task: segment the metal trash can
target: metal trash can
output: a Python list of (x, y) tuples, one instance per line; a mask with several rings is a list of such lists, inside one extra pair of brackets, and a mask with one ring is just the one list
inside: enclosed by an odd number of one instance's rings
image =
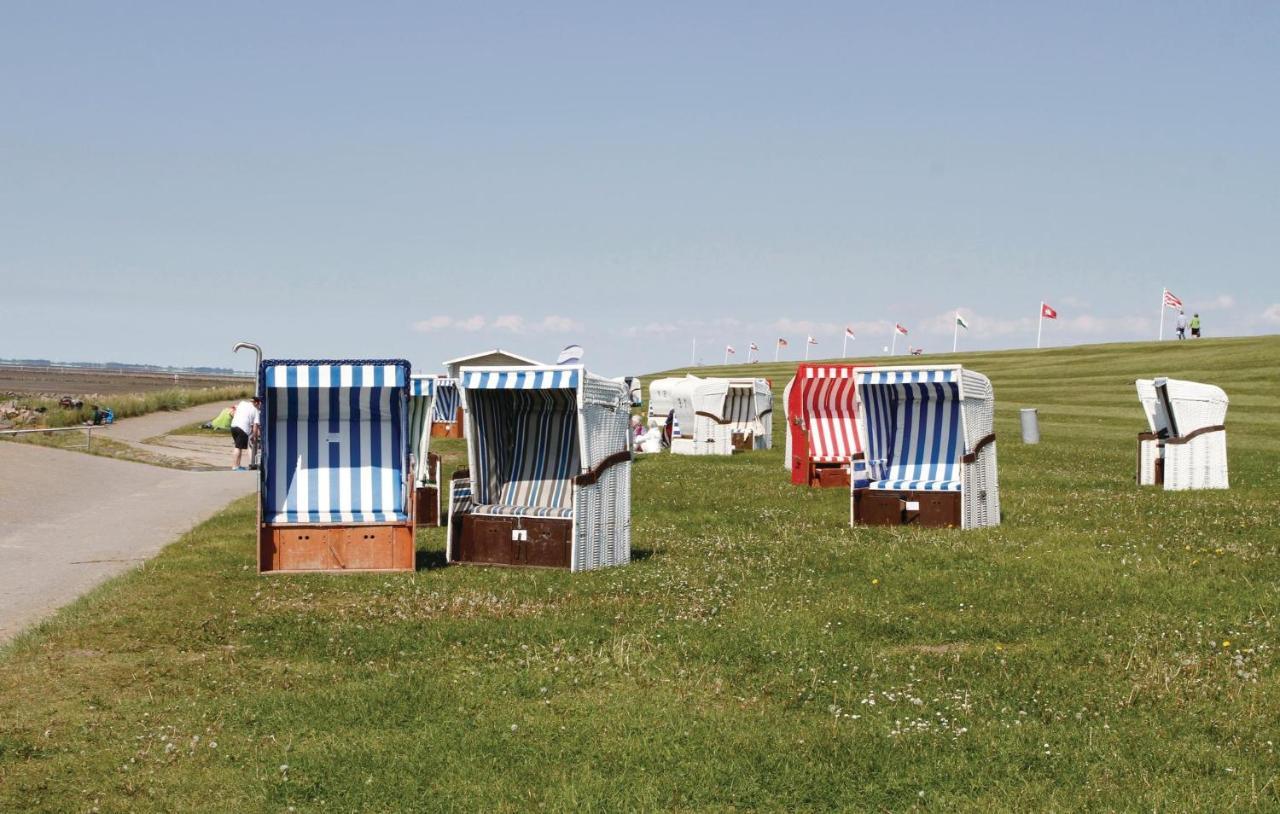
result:
[(1021, 429), (1022, 441), (1027, 444), (1035, 444), (1039, 443), (1040, 437), (1038, 422), (1038, 408), (1022, 408), (1020, 412)]

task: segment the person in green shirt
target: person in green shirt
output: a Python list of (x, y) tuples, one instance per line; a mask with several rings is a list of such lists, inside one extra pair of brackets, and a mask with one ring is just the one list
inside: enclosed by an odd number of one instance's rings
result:
[(1197, 312), (1190, 321), (1190, 326), (1192, 338), (1201, 338), (1201, 321)]

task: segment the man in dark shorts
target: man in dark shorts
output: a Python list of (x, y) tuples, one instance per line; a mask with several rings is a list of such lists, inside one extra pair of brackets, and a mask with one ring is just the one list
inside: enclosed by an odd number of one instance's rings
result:
[(255, 397), (250, 401), (241, 401), (234, 409), (231, 431), (235, 449), (233, 471), (242, 471), (246, 468), (241, 464), (244, 451), (249, 448), (250, 438), (257, 439), (260, 433), (260, 408), (261, 402), (259, 398)]
[(1199, 314), (1195, 313), (1190, 323), (1192, 338), (1201, 338), (1201, 324)]

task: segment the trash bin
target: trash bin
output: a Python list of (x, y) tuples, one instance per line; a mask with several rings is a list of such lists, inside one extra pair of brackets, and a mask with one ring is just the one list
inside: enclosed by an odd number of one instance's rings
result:
[(1020, 410), (1021, 429), (1022, 441), (1027, 444), (1035, 444), (1039, 443), (1040, 437), (1038, 425), (1038, 408), (1024, 408)]

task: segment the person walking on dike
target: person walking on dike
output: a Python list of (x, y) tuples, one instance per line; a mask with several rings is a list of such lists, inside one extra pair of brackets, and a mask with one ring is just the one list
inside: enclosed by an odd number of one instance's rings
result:
[(260, 435), (260, 411), (261, 399), (255, 396), (251, 401), (241, 401), (234, 409), (231, 432), (235, 449), (233, 467), (233, 471), (244, 471), (242, 464), (242, 455), (247, 448), (251, 437), (256, 441)]
[(1177, 336), (1180, 341), (1186, 339), (1186, 334), (1187, 322), (1184, 311), (1180, 309), (1177, 318), (1176, 324)]
[(1195, 313), (1190, 321), (1190, 325), (1192, 338), (1201, 338), (1201, 321), (1198, 313)]

